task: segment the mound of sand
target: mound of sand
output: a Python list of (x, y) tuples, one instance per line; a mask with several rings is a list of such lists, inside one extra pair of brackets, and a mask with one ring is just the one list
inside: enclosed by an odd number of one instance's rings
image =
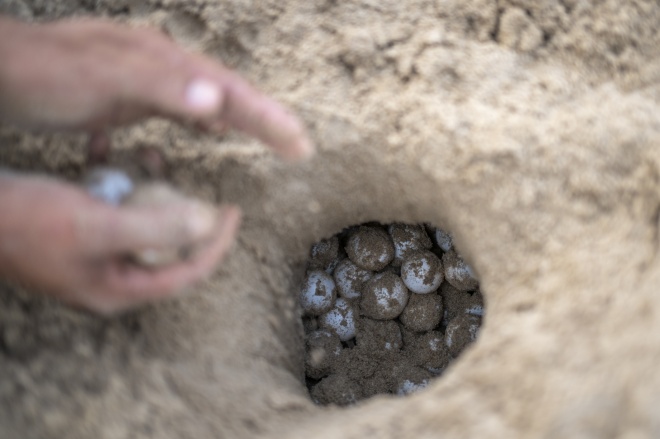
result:
[[(77, 312), (6, 285), (0, 287), (0, 437), (45, 438), (236, 438), (464, 437), (657, 437), (660, 433), (660, 372), (660, 318), (658, 234), (660, 211), (660, 6), (652, 1), (411, 0), (182, 1), (117, 0), (8, 0), (0, 9), (34, 21), (81, 14), (112, 16), (115, 20), (160, 25), (185, 45), (220, 58), (304, 116), (320, 153), (303, 167), (281, 164), (257, 143), (235, 135), (220, 139), (202, 136), (159, 120), (114, 133), (117, 163), (126, 162), (139, 144), (161, 145), (171, 164), (171, 182), (207, 200), (237, 202), (245, 210), (245, 223), (235, 250), (213, 279), (188, 296), (109, 321)], [(296, 297), (310, 245), (348, 226), (368, 221), (432, 223), (454, 232), (457, 245), (480, 278), (488, 310), (478, 341), (438, 380), (425, 391), (405, 399), (376, 398), (346, 410), (316, 407), (308, 398), (303, 382), (303, 339)], [(17, 169), (48, 172), (75, 180), (83, 170), (83, 138), (72, 136), (29, 136), (4, 127), (0, 133), (0, 163)]]

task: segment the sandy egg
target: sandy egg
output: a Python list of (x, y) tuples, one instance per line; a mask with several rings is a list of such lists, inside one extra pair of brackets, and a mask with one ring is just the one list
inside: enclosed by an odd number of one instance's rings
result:
[(318, 269), (328, 271), (332, 266), (334, 262), (335, 265), (339, 255), (339, 239), (335, 236), (328, 239), (324, 239), (313, 245), (310, 252), (309, 269), (315, 270)]
[(363, 378), (361, 381), (363, 394), (363, 397), (366, 398), (377, 395), (391, 392), (392, 387), (391, 378), (387, 372), (383, 370), (379, 370), (371, 376), (367, 378)]
[(303, 280), (300, 292), (300, 303), (303, 310), (304, 314), (312, 316), (318, 316), (332, 309), (336, 298), (336, 287), (333, 278), (324, 271), (320, 270), (311, 270)]
[(428, 370), (432, 370), (433, 373), (438, 373), (443, 370), (449, 363), (451, 359), (448, 349), (445, 344), (445, 336), (439, 331), (430, 331), (418, 336), (410, 346), (406, 347), (406, 351), (415, 364)]
[(341, 406), (353, 404), (362, 398), (363, 394), (362, 388), (356, 381), (351, 379), (344, 375), (338, 374), (332, 374), (322, 380), (311, 389), (310, 395), (317, 404), (335, 404)]
[(465, 313), (468, 314), (481, 317), (484, 315), (484, 310), (483, 297), (480, 291), (475, 291), (471, 296), (465, 308)]
[(436, 255), (429, 251), (419, 251), (409, 254), (404, 260), (401, 269), (401, 278), (410, 291), (419, 294), (427, 294), (436, 291), (440, 286), (444, 277), (442, 264), (440, 260)]
[(338, 298), (331, 309), (319, 317), (318, 321), (321, 328), (331, 331), (338, 335), (339, 339), (342, 341), (347, 341), (355, 337), (356, 333), (355, 313), (353, 308), (344, 298)]
[(478, 290), (473, 292), (463, 291), (458, 290), (448, 282), (444, 282), (438, 290), (443, 299), (444, 315), (443, 319), (445, 324), (457, 316), (465, 314), (479, 315), (479, 312), (484, 313), (484, 304), (482, 295)]
[(388, 231), (391, 237), (394, 247), (394, 258), (391, 265), (400, 266), (405, 258), (411, 253), (417, 251), (431, 249), (432, 243), (423, 225), (412, 225), (397, 223), (388, 226)]
[(376, 227), (372, 227), (362, 226), (354, 233), (349, 238), (345, 249), (351, 261), (361, 268), (370, 271), (378, 271), (386, 267), (394, 259), (394, 247), (390, 237), (384, 230)]
[(428, 386), (433, 375), (423, 368), (413, 368), (406, 372), (406, 375), (399, 379), (396, 388), (396, 394), (400, 396), (408, 395), (422, 390)]
[(359, 298), (364, 284), (373, 277), (373, 273), (371, 271), (365, 270), (357, 266), (349, 259), (344, 259), (339, 263), (334, 272), (334, 279), (337, 286), (338, 294), (343, 297), (350, 300)]
[(367, 318), (363, 318), (358, 321), (358, 328), (356, 341), (359, 346), (368, 351), (373, 355), (380, 356), (384, 353), (399, 351), (403, 345), (402, 335), (398, 324), (392, 320), (375, 320)]
[(442, 257), (442, 265), (444, 266), (445, 278), (450, 284), (459, 290), (464, 291), (470, 291), (476, 289), (479, 284), (471, 267), (454, 251), (446, 252)]
[(332, 368), (333, 362), (339, 355), (342, 350), (342, 346), (338, 336), (330, 331), (321, 329), (309, 333), (306, 337), (305, 341), (306, 347), (305, 368), (305, 372), (307, 376), (313, 379), (319, 379), (329, 374)]
[(469, 344), (477, 338), (480, 326), (481, 326), (481, 319), (478, 317), (470, 315), (462, 315), (450, 321), (445, 331), (445, 344), (447, 347), (450, 354), (455, 357)]
[(429, 331), (435, 328), (441, 321), (443, 314), (443, 310), (442, 299), (440, 295), (436, 293), (422, 295), (418, 294), (412, 294), (406, 306), (399, 317), (399, 319), (404, 326), (412, 331), (419, 332)]
[(436, 228), (434, 234), (434, 239), (437, 246), (445, 252), (451, 251), (453, 244), (453, 240), (452, 235), (439, 228)]
[(394, 319), (399, 316), (405, 307), (409, 299), (410, 293), (401, 278), (391, 273), (387, 272), (376, 275), (364, 285), (360, 304), (362, 313), (366, 316), (373, 319), (380, 320)]

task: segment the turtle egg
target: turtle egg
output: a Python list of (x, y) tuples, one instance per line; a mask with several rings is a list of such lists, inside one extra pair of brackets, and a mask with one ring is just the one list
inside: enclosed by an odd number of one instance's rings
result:
[(319, 379), (326, 376), (330, 373), (333, 361), (342, 352), (342, 345), (337, 335), (329, 331), (323, 329), (314, 331), (308, 334), (306, 338), (306, 352), (305, 365), (306, 375), (314, 379)]
[(329, 311), (332, 307), (336, 298), (336, 287), (333, 278), (324, 271), (320, 270), (311, 270), (307, 275), (303, 281), (300, 293), (300, 301), (303, 311), (306, 315), (317, 316)]
[(414, 368), (408, 372), (407, 376), (406, 376), (398, 381), (396, 391), (397, 395), (402, 396), (408, 395), (419, 391), (427, 387), (432, 377), (432, 375), (426, 370), (419, 368)]
[(471, 267), (454, 251), (446, 252), (442, 257), (442, 264), (444, 267), (445, 277), (448, 282), (457, 289), (463, 291), (468, 291), (476, 289), (479, 284)]
[(318, 318), (320, 328), (335, 332), (341, 341), (347, 341), (352, 339), (356, 336), (355, 314), (352, 306), (343, 298), (340, 298), (336, 300), (334, 307)]
[(413, 292), (419, 294), (427, 294), (437, 290), (440, 286), (443, 280), (443, 267), (441, 261), (436, 255), (429, 251), (420, 251), (411, 254), (404, 261), (401, 270), (401, 277), (406, 286)]
[(310, 254), (309, 269), (322, 269), (327, 271), (337, 259), (339, 254), (339, 242), (337, 236), (331, 238), (322, 240), (312, 246)]
[(378, 271), (386, 267), (394, 259), (394, 247), (390, 237), (384, 230), (374, 227), (361, 226), (349, 239), (345, 249), (349, 257), (357, 266), (366, 270), (374, 271)]
[(366, 351), (375, 356), (381, 355), (387, 351), (394, 352), (399, 351), (403, 345), (403, 341), (401, 331), (398, 324), (393, 320), (374, 320), (367, 318), (361, 318), (358, 323), (358, 330), (356, 340), (361, 349)]
[(436, 244), (445, 252), (447, 252), (451, 250), (453, 244), (453, 240), (452, 235), (437, 227), (435, 230), (434, 236)]
[(118, 169), (108, 168), (96, 168), (85, 178), (84, 185), (90, 195), (109, 204), (117, 206), (134, 190), (134, 184), (130, 177), (124, 172)]
[(470, 315), (464, 315), (455, 318), (450, 321), (445, 331), (445, 343), (451, 355), (455, 357), (469, 344), (477, 338), (480, 326), (481, 326), (481, 319), (478, 317)]
[(396, 223), (389, 226), (388, 230), (393, 242), (395, 253), (392, 263), (393, 266), (400, 266), (404, 260), (410, 253), (421, 250), (427, 250), (432, 247), (432, 243), (427, 234), (423, 225), (412, 225)]
[(312, 400), (319, 404), (335, 404), (342, 406), (353, 404), (362, 399), (363, 391), (359, 383), (341, 374), (332, 374), (322, 380), (311, 389), (310, 394)]
[(389, 272), (385, 272), (376, 275), (364, 285), (360, 304), (362, 313), (367, 317), (378, 320), (386, 320), (393, 319), (399, 316), (405, 307), (409, 299), (410, 294), (404, 283), (399, 276)]
[(407, 348), (408, 354), (416, 364), (428, 370), (433, 368), (437, 372), (445, 369), (451, 360), (448, 349), (445, 345), (444, 335), (439, 331), (429, 331), (417, 337), (411, 345)]
[(365, 283), (372, 278), (373, 274), (372, 272), (363, 269), (354, 264), (350, 259), (345, 259), (339, 263), (334, 272), (334, 279), (337, 286), (338, 294), (347, 299), (356, 299), (360, 297), (362, 288)]
[(412, 294), (405, 308), (399, 317), (402, 324), (407, 328), (415, 332), (420, 332), (429, 331), (433, 329), (440, 323), (443, 313), (442, 299), (440, 294)]

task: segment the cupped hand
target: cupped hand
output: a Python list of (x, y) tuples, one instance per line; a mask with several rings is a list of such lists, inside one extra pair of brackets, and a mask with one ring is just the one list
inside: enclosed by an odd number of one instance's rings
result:
[[(29, 177), (0, 174), (0, 205), (3, 213), (0, 217), (0, 274), (27, 286), (53, 294), (67, 302), (103, 313), (112, 313), (152, 300), (171, 296), (183, 291), (187, 286), (209, 275), (217, 263), (229, 249), (240, 222), (240, 210), (234, 207), (227, 207), (217, 210), (195, 201), (182, 201), (173, 205), (153, 207), (113, 207), (96, 200), (75, 186), (44, 177)], [(191, 259), (175, 265), (155, 270), (147, 270), (127, 261), (127, 256), (149, 249), (172, 248), (196, 243), (200, 248)]]
[[(0, 119), (28, 129), (86, 131), (93, 135), (90, 145), (104, 145), (103, 134), (107, 128), (135, 122), (151, 116), (160, 116), (218, 132), (232, 127), (260, 139), (285, 158), (294, 160), (308, 157), (314, 151), (301, 122), (278, 103), (257, 91), (237, 75), (217, 62), (201, 55), (186, 52), (163, 34), (152, 30), (132, 28), (98, 20), (76, 20), (37, 25), (24, 24), (0, 16)], [(181, 203), (148, 208), (109, 206), (93, 199), (76, 187), (45, 178), (0, 176), (0, 275), (34, 287), (74, 304), (105, 313), (126, 309), (147, 301), (173, 295), (209, 274), (228, 249), (237, 231), (240, 213), (237, 207), (225, 207), (209, 215), (193, 203)], [(193, 243), (208, 243), (192, 260), (154, 271), (126, 263), (126, 256), (140, 251)]]
[(212, 131), (235, 128), (259, 139), (286, 158), (299, 159), (310, 155), (313, 149), (301, 122), (281, 105), (257, 91), (236, 74), (210, 58), (185, 51), (162, 33), (153, 30), (132, 28), (98, 20), (74, 20), (42, 25), (31, 25), (0, 18), (0, 118), (31, 129), (84, 130), (95, 133), (108, 127), (132, 123), (151, 116), (162, 116), (204, 127)]

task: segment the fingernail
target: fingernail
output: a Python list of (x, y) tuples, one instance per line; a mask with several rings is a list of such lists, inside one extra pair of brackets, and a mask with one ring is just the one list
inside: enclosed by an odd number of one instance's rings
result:
[(213, 231), (217, 220), (217, 214), (215, 209), (198, 203), (193, 209), (187, 220), (189, 231), (194, 240), (200, 239), (210, 235)]
[(220, 89), (214, 82), (204, 79), (196, 79), (189, 84), (185, 92), (185, 98), (188, 106), (195, 110), (213, 110), (219, 107), (220, 101)]
[(309, 138), (305, 137), (305, 138), (301, 140), (299, 147), (300, 157), (301, 160), (306, 160), (312, 157), (315, 152), (315, 148)]

